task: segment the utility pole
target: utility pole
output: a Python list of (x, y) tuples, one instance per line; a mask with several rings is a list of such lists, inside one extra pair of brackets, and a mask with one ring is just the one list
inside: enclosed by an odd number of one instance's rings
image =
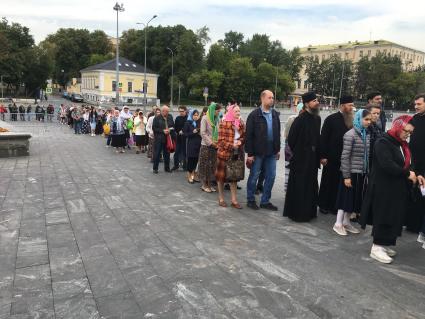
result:
[(156, 15), (155, 15), (146, 23), (136, 23), (139, 24), (143, 24), (144, 26), (144, 74), (143, 89), (144, 97), (143, 99), (144, 113), (146, 113), (147, 97), (147, 87), (148, 89), (147, 80), (146, 68), (147, 60), (147, 29), (150, 22), (158, 16)]
[(117, 1), (115, 5), (113, 8), (117, 13), (116, 30), (116, 37), (117, 41), (116, 46), (116, 84), (115, 88), (116, 92), (116, 104), (120, 103), (119, 102), (119, 27), (118, 29), (119, 23), (119, 12), (123, 12), (124, 10), (123, 4), (119, 5)]

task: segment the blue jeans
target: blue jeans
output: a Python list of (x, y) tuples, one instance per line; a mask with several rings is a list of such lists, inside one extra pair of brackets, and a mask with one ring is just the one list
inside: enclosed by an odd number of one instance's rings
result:
[(74, 120), (74, 130), (75, 134), (81, 134), (82, 125), (82, 121), (81, 119), (79, 120)]
[(112, 138), (111, 134), (109, 134), (107, 138), (107, 140), (106, 145), (109, 146), (110, 146)]
[(257, 183), (261, 170), (263, 165), (265, 179), (264, 184), (264, 189), (261, 198), (260, 204), (265, 204), (269, 203), (271, 196), (271, 192), (274, 184), (276, 173), (276, 155), (262, 156), (256, 156), (249, 175), (247, 183), (247, 199), (249, 203), (255, 201), (255, 194)]

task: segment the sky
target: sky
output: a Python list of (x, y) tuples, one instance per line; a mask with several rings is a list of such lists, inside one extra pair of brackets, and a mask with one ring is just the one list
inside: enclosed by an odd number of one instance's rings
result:
[[(223, 38), (225, 33), (231, 30), (241, 32), (248, 38), (256, 33), (267, 34), (273, 40), (279, 40), (285, 48), (290, 49), (296, 46), (302, 47), (312, 45), (383, 39), (398, 43), (425, 52), (425, 0), (374, 0), (259, 0), (156, 0), (152, 1), (140, 0), (122, 0), (125, 11), (119, 14), (119, 32), (132, 28), (142, 28), (136, 22), (146, 22), (154, 15), (158, 16), (150, 25), (172, 25), (181, 24), (194, 30), (207, 26), (210, 30), (211, 44)], [(13, 0), (0, 0), (0, 17), (5, 17), (10, 21), (21, 23), (29, 28), (37, 43), (60, 28), (84, 28), (91, 30), (101, 29), (111, 36), (116, 36), (116, 12), (112, 9), (115, 1), (95, 0)]]

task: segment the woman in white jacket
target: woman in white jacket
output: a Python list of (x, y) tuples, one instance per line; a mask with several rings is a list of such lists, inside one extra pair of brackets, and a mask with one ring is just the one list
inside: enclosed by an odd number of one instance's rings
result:
[(135, 142), (137, 149), (136, 154), (139, 154), (140, 152), (144, 153), (145, 152), (145, 148), (147, 144), (147, 138), (146, 131), (147, 119), (144, 117), (143, 112), (140, 111), (136, 117), (134, 119), (134, 124)]

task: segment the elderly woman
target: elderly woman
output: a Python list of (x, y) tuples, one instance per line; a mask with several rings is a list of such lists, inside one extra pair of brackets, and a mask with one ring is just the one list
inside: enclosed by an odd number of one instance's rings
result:
[(120, 115), (120, 114), (119, 110), (114, 110), (113, 116), (109, 119), (110, 131), (111, 139), (111, 146), (116, 148), (116, 152), (119, 153), (125, 153), (124, 149), (126, 145), (126, 136), (124, 131), (125, 127), (125, 121)]
[(367, 193), (363, 205), (361, 216), (361, 223), (363, 230), (367, 224), (373, 225), (372, 233), (373, 241), (370, 257), (382, 263), (390, 264), (393, 260), (391, 257), (395, 256), (396, 252), (388, 247), (396, 245), (396, 238), (401, 235), (410, 190), (417, 180), (415, 173), (411, 169), (411, 153), (406, 139), (413, 133), (414, 128), (409, 122), (412, 117), (407, 115), (403, 115), (394, 120), (392, 127), (389, 131), (376, 141), (374, 148), (373, 163), (373, 169), (371, 174)]
[(202, 117), (200, 130), (202, 138), (199, 159), (199, 176), (202, 182), (201, 190), (209, 193), (217, 191), (211, 186), (211, 181), (213, 181), (216, 168), (217, 150), (218, 135), (219, 115), (221, 109), (221, 105), (215, 103), (211, 103), (206, 114)]
[[(236, 104), (228, 107), (228, 110), (220, 124), (219, 129), (217, 156), (217, 165), (215, 175), (218, 186), (219, 194), (219, 205), (223, 207), (228, 207), (224, 199), (224, 182), (230, 182), (231, 198), (231, 206), (238, 209), (242, 208), (240, 204), (238, 203), (236, 195), (237, 189), (237, 182), (244, 179), (244, 155), (243, 148), (245, 132), (245, 127), (240, 117), (240, 107)], [(232, 176), (228, 176), (229, 172)]]
[(145, 152), (144, 148), (147, 144), (146, 137), (146, 127), (147, 121), (145, 117), (144, 116), (142, 111), (139, 111), (134, 118), (134, 132), (135, 142), (137, 149), (136, 154), (138, 154), (141, 152)]

